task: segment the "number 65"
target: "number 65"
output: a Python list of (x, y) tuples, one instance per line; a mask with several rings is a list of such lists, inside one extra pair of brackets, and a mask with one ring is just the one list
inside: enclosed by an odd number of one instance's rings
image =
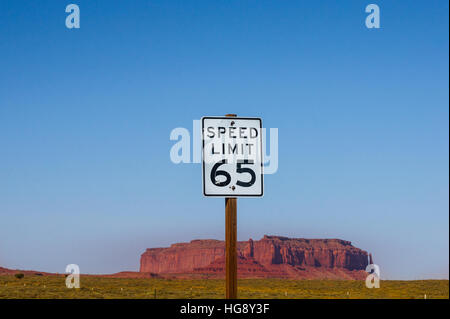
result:
[[(211, 171), (210, 178), (213, 184), (220, 187), (224, 187), (230, 184), (231, 180), (230, 174), (226, 171), (222, 170), (217, 170), (221, 165), (229, 163), (225, 159), (216, 163), (213, 167)], [(235, 183), (239, 186), (244, 187), (250, 187), (255, 183), (256, 179), (256, 175), (254, 171), (250, 168), (246, 167), (242, 167), (242, 165), (247, 164), (254, 164), (254, 160), (238, 160), (237, 165), (236, 172), (240, 174), (245, 173), (249, 173), (251, 177), (250, 182), (244, 182), (239, 180)], [(225, 181), (220, 182), (215, 178), (218, 176), (225, 176)]]

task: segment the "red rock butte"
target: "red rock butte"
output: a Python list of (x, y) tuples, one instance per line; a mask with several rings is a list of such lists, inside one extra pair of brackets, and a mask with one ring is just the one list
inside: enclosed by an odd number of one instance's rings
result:
[[(238, 277), (243, 278), (279, 278), (302, 279), (364, 279), (367, 275), (365, 269), (368, 264), (368, 253), (351, 245), (350, 241), (335, 239), (316, 239), (290, 238), (278, 236), (265, 236), (261, 240), (255, 241), (251, 240), (238, 242)], [(176, 243), (167, 248), (149, 248), (141, 255), (140, 266), (140, 272), (145, 273), (180, 276), (187, 275), (204, 275), (221, 277), (225, 275), (225, 241), (213, 240), (193, 240), (189, 243)]]

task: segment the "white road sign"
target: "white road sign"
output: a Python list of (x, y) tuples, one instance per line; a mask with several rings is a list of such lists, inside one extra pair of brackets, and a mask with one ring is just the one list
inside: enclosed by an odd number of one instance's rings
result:
[(202, 117), (203, 158), (203, 192), (205, 196), (239, 197), (242, 196), (263, 196), (263, 172), (262, 149), (262, 122), (260, 118), (220, 117)]

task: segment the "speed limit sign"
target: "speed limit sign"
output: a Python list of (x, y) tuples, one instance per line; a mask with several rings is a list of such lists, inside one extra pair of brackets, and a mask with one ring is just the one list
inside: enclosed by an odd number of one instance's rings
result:
[(202, 124), (203, 154), (203, 195), (208, 196), (237, 197), (244, 196), (263, 196), (263, 171), (262, 148), (262, 122), (260, 118), (224, 117), (202, 117)]

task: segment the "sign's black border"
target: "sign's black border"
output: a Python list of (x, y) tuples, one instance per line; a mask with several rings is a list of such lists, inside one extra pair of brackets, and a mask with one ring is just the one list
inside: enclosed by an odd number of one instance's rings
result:
[[(215, 116), (205, 116), (201, 118), (202, 128), (201, 126), (202, 134), (202, 181), (203, 195), (207, 197), (226, 197), (230, 198), (239, 197), (262, 197), (264, 194), (264, 183), (263, 158), (262, 133), (262, 119), (257, 117), (237, 117)], [(253, 195), (241, 195), (219, 194), (206, 194), (205, 189), (205, 171), (204, 148), (204, 119), (215, 119), (238, 120), (258, 120), (260, 124), (260, 144), (261, 164), (260, 162), (261, 168), (261, 193), (257, 195), (251, 194)]]

